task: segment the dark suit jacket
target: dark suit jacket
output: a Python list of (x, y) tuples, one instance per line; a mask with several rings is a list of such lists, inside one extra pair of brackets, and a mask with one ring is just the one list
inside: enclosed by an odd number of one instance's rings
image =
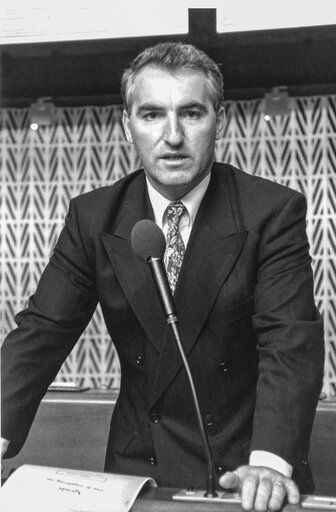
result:
[[(249, 450), (268, 450), (278, 455), (294, 466), (294, 477), (305, 492), (312, 491), (307, 455), (314, 413), (321, 385), (324, 354), (322, 323), (314, 304), (312, 275), (305, 228), (306, 202), (301, 194), (266, 180), (248, 175), (228, 165), (214, 164), (210, 184), (199, 210), (189, 241), (175, 294), (183, 343), (190, 362), (218, 473), (248, 462)], [(72, 200), (64, 227), (52, 257), (26, 310), (16, 317), (19, 327), (10, 334), (3, 346), (3, 436), (13, 440), (8, 455), (14, 454), (24, 442), (40, 400), (92, 315), (99, 300), (107, 327), (119, 354), (122, 376), (120, 395), (114, 411), (106, 457), (106, 470), (153, 476), (160, 485), (205, 487), (206, 464), (186, 376), (174, 341), (161, 311), (148, 265), (133, 254), (130, 244), (130, 233), (137, 220), (154, 217), (147, 195), (144, 171), (137, 171), (112, 186), (99, 189)]]

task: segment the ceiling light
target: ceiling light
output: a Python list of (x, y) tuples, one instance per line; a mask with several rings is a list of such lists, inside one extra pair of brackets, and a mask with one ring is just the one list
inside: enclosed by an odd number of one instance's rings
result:
[(265, 94), (264, 101), (263, 109), (264, 113), (264, 119), (269, 122), (272, 116), (282, 116), (290, 114), (290, 99), (287, 91), (287, 87), (283, 86), (273, 88), (271, 92)]
[(30, 106), (29, 113), (29, 119), (30, 127), (33, 131), (37, 131), (41, 126), (49, 126), (53, 124), (55, 115), (55, 107), (51, 100), (48, 96), (44, 98), (39, 98), (36, 103), (34, 103)]

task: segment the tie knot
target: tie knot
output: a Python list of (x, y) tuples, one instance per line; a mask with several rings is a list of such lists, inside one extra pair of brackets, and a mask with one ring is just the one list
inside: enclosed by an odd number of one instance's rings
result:
[(166, 212), (167, 210), (167, 215), (168, 223), (171, 224), (178, 225), (180, 219), (183, 214), (186, 210), (185, 206), (184, 205), (181, 201), (172, 201), (168, 206)]

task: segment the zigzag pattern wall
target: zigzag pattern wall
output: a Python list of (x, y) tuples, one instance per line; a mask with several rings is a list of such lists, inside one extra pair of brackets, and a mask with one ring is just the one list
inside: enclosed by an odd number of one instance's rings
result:
[[(0, 232), (0, 325), (2, 338), (14, 325), (14, 314), (23, 308), (32, 293), (60, 232), (70, 198), (92, 189), (112, 183), (140, 165), (133, 147), (126, 142), (121, 124), (121, 110), (119, 106), (58, 108), (55, 125), (33, 133), (28, 126), (28, 111), (24, 109), (3, 109), (0, 113), (0, 185), (1, 189)], [(308, 199), (308, 214), (307, 225), (315, 278), (315, 300), (325, 320), (326, 357), (324, 391), (329, 396), (336, 394), (336, 96), (291, 98), (292, 108), (290, 116), (279, 116), (265, 122), (259, 100), (226, 103), (227, 121), (224, 137), (216, 146), (216, 159), (230, 163), (250, 173), (260, 175), (303, 192)], [(73, 381), (83, 386), (118, 388), (120, 383), (120, 370), (117, 354), (105, 328), (99, 307), (92, 320), (60, 371), (57, 381)]]

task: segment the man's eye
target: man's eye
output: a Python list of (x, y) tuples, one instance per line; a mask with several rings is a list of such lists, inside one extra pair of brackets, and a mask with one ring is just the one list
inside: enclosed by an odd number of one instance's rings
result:
[(185, 117), (192, 120), (197, 119), (199, 119), (201, 117), (201, 113), (198, 111), (195, 110), (185, 111)]
[(143, 115), (143, 117), (144, 119), (150, 121), (158, 119), (160, 116), (161, 115), (157, 112), (148, 112)]

